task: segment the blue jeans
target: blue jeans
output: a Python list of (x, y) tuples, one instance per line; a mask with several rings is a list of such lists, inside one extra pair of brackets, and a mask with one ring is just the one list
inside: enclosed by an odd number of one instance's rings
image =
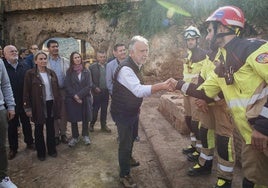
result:
[(112, 117), (115, 122), (117, 126), (119, 138), (119, 144), (118, 155), (120, 170), (120, 177), (123, 177), (130, 174), (130, 159), (132, 155), (132, 151), (134, 139), (133, 135), (135, 127), (139, 126), (138, 125), (139, 119), (139, 113), (135, 116), (127, 116), (120, 114), (112, 114)]
[(3, 178), (7, 176), (7, 168), (8, 164), (6, 150), (6, 145), (7, 129), (8, 125), (7, 116), (7, 111), (5, 110), (0, 110), (0, 180), (1, 182)]

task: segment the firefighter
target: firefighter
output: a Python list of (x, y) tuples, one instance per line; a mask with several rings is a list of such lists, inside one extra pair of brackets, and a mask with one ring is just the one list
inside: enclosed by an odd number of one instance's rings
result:
[[(198, 89), (196, 85), (182, 81), (173, 81), (176, 89), (180, 89), (185, 93), (209, 101), (217, 96), (222, 91), (226, 102), (231, 112), (235, 123), (242, 137), (242, 168), (244, 176), (243, 181), (243, 188), (252, 188), (259, 185), (268, 187), (268, 180), (267, 176), (268, 172), (268, 106), (267, 98), (268, 94), (268, 45), (267, 41), (254, 39), (242, 39), (237, 36), (241, 31), (244, 26), (245, 19), (242, 10), (237, 7), (231, 6), (225, 6), (219, 8), (206, 20), (209, 24), (208, 29), (212, 28), (215, 32), (214, 37), (211, 42), (220, 49), (220, 53), (219, 62), (214, 71), (210, 76)], [(210, 35), (210, 29), (208, 34)]]
[[(205, 51), (199, 47), (199, 39), (201, 36), (200, 32), (197, 28), (193, 26), (189, 26), (185, 31), (183, 35), (185, 41), (187, 46), (187, 56), (185, 60), (183, 72), (183, 80), (188, 83), (197, 83), (199, 74), (203, 64), (208, 58)], [(195, 104), (195, 98), (190, 96), (184, 95), (185, 120), (186, 124), (189, 129), (191, 133), (190, 132), (191, 145), (181, 151), (187, 155), (188, 161), (196, 161), (198, 158), (201, 146), (201, 142), (199, 138), (199, 131), (198, 124), (199, 126), (198, 116), (198, 112), (197, 107)]]
[[(217, 153), (216, 151), (217, 161), (217, 180), (215, 188), (230, 188), (232, 180), (234, 167), (235, 163), (235, 153), (233, 141), (233, 135), (234, 127), (231, 121), (231, 117), (227, 108), (226, 102), (224, 100), (222, 94), (220, 99), (219, 97), (214, 99), (214, 102), (207, 104), (204, 100), (198, 99), (196, 103), (202, 110), (199, 114), (199, 120), (201, 124), (199, 132), (202, 146), (198, 162), (189, 169), (188, 174), (190, 176), (198, 176), (207, 174), (211, 174), (212, 167), (215, 144), (216, 143)], [(199, 81), (198, 85), (204, 82), (210, 75), (213, 71), (215, 67), (213, 62), (217, 62), (220, 53), (219, 53), (218, 49), (213, 49), (209, 56), (211, 61), (207, 61), (203, 66), (199, 77)], [(206, 40), (210, 41), (209, 35)]]

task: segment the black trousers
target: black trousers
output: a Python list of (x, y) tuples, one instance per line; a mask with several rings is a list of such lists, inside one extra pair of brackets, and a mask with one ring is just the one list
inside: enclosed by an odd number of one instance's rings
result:
[(18, 127), (20, 124), (21, 122), (24, 138), (24, 142), (28, 145), (34, 144), (33, 143), (33, 141), (32, 130), (29, 117), (28, 118), (25, 112), (21, 112), (23, 113), (16, 113), (15, 117), (7, 123), (9, 124), (8, 129), (8, 138), (10, 150), (17, 151), (18, 147)]
[(98, 95), (94, 95), (93, 98), (93, 116), (92, 120), (90, 124), (93, 125), (94, 125), (97, 120), (98, 112), (100, 108), (101, 110), (100, 119), (101, 125), (102, 127), (106, 126), (107, 115), (107, 111), (109, 99), (109, 94), (108, 89), (103, 89)]
[(52, 116), (52, 112), (53, 100), (51, 100), (46, 102), (47, 111), (46, 126), (46, 145), (45, 147), (45, 142), (43, 132), (44, 124), (35, 124), (35, 142), (37, 153), (37, 157), (45, 157), (46, 155), (46, 146), (47, 146), (47, 150), (49, 155), (55, 154), (56, 152), (56, 145), (54, 137), (55, 136), (54, 123), (54, 117)]

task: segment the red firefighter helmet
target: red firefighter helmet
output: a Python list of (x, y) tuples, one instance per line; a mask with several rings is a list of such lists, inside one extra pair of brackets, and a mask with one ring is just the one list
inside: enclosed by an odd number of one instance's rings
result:
[(243, 29), (244, 28), (245, 20), (243, 11), (239, 8), (234, 6), (226, 6), (218, 8), (216, 11), (215, 11), (208, 17), (206, 21), (208, 22), (213, 21), (217, 21), (221, 23), (222, 25), (227, 26), (231, 26), (238, 27)]

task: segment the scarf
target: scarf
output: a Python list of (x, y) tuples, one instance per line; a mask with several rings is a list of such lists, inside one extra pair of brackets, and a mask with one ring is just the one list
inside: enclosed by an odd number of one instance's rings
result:
[(80, 74), (83, 68), (83, 65), (81, 64), (76, 64), (73, 66), (73, 70), (78, 74)]

